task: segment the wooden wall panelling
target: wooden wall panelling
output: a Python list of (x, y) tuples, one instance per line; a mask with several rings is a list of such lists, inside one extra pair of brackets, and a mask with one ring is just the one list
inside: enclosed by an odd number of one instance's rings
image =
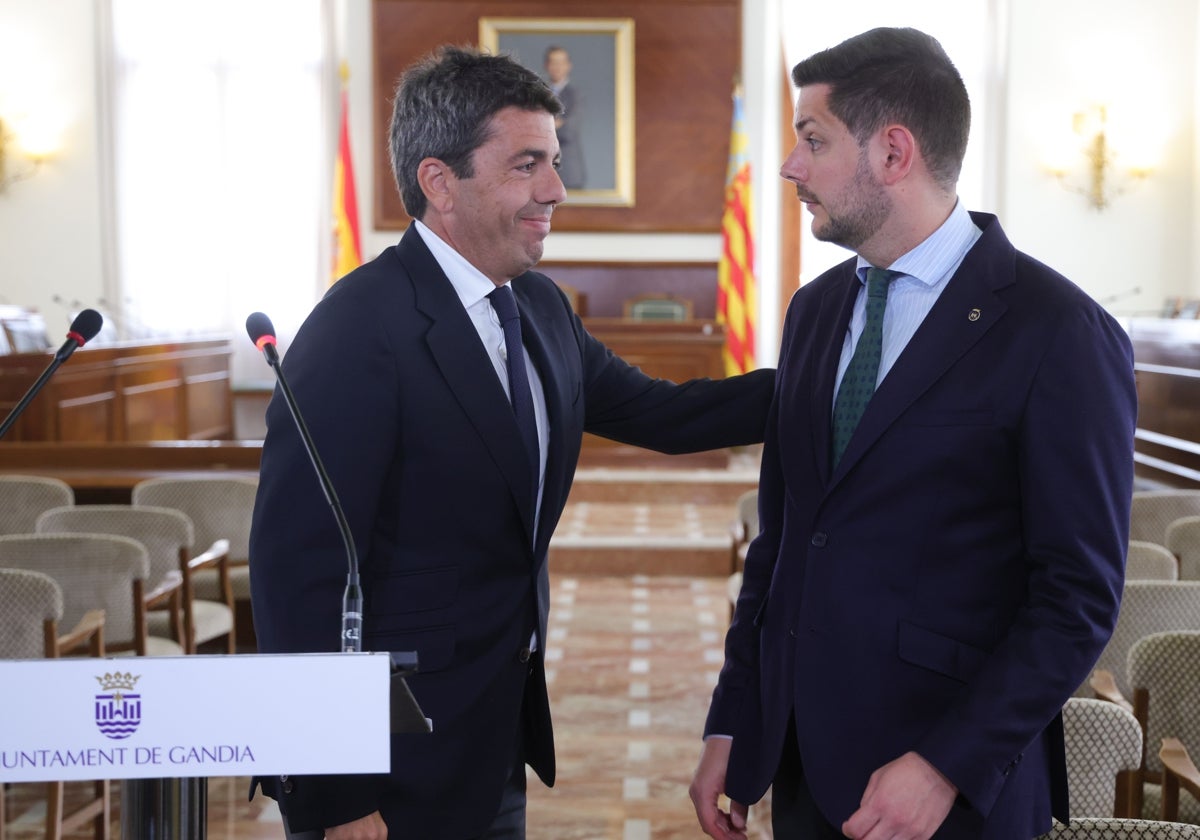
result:
[[(190, 340), (122, 344), (79, 349), (51, 378), (5, 437), (5, 442), (28, 441), (79, 441), (84, 442), (185, 439), (198, 437), (227, 438), (232, 436), (232, 399), (229, 386), (230, 341), (224, 339)], [(0, 409), (5, 415), (13, 408), (52, 359), (49, 353), (0, 355)], [(189, 401), (187, 390), (196, 391)]]
[(185, 367), (184, 386), (182, 390), (184, 405), (182, 413), (186, 421), (186, 427), (189, 431), (188, 440), (228, 439), (234, 437), (233, 405), (229, 370), (188, 372)]
[(717, 280), (717, 266), (716, 262), (700, 263), (668, 262), (661, 263), (641, 262), (634, 263), (560, 262), (549, 261), (540, 264), (535, 268), (558, 282), (572, 286), (585, 296), (586, 308), (582, 315), (588, 318), (618, 318), (622, 316), (624, 301), (639, 294), (648, 293), (672, 294), (692, 301), (694, 319), (715, 319)]
[[(177, 376), (150, 382), (133, 381), (122, 386), (121, 393), (124, 410), (124, 423), (123, 434), (117, 439), (131, 441), (180, 439), (185, 437), (179, 405), (182, 383)], [(132, 380), (134, 376), (124, 375), (121, 379)]]
[(373, 0), (374, 81), (375, 217), (378, 229), (403, 229), (409, 222), (393, 180), (387, 153), (387, 137), (394, 84), (405, 67), (443, 43), (477, 43), (479, 17), (490, 16), (546, 18), (571, 17), (629, 17), (635, 20), (635, 206), (626, 208), (563, 205), (555, 211), (554, 228), (561, 231), (669, 231), (714, 232), (719, 230), (728, 153), (734, 77), (740, 66), (741, 0), (643, 0), (629, 3), (616, 0), (557, 0), (551, 3), (522, 0)]

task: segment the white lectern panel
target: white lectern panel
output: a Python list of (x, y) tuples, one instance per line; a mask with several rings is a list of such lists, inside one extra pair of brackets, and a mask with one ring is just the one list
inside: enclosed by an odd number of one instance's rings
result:
[(0, 661), (0, 782), (329, 773), (384, 773), (389, 771), (389, 658), (386, 653), (202, 656)]

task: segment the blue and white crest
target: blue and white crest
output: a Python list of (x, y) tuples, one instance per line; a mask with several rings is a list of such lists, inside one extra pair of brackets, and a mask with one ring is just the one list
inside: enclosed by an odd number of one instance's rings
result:
[(108, 738), (118, 740), (130, 737), (137, 729), (141, 721), (141, 695), (133, 692), (136, 683), (140, 676), (119, 672), (96, 677), (102, 689), (102, 693), (95, 695), (95, 721), (100, 731)]

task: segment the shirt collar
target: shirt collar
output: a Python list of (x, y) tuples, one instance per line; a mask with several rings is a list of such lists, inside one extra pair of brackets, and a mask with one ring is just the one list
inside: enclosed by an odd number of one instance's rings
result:
[(495, 284), (420, 220), (415, 220), (414, 224), (418, 233), (449, 280), (465, 309), (470, 309), (498, 287)]
[[(980, 232), (972, 220), (968, 211), (960, 200), (956, 204), (950, 215), (937, 230), (917, 246), (896, 260), (889, 269), (914, 278), (928, 287), (936, 286), (960, 262), (965, 254), (978, 238)], [(867, 269), (874, 267), (860, 255), (856, 268), (858, 279), (865, 284)]]

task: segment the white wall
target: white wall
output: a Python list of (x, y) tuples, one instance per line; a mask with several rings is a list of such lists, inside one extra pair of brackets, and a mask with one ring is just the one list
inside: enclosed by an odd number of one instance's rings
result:
[[(1195, 0), (1160, 0), (1136, 4), (1123, 0), (1011, 0), (1011, 12), (1006, 169), (1002, 221), (1014, 244), (1064, 273), (1098, 299), (1114, 298), (1140, 287), (1140, 293), (1113, 301), (1109, 307), (1118, 314), (1158, 311), (1166, 295), (1200, 295), (1195, 238), (1197, 219), (1196, 116), (1198, 5)], [(1101, 212), (1091, 208), (1083, 197), (1066, 191), (1044, 169), (1055, 139), (1071, 134), (1070, 115), (1090, 102), (1107, 102), (1127, 157), (1140, 150), (1149, 154), (1153, 174)]]
[(95, 12), (92, 0), (0, 0), (0, 116), (14, 121), (32, 109), (61, 127), (61, 151), (31, 179), (13, 184), (0, 195), (0, 297), (10, 302), (37, 307), (46, 317), (52, 341), (67, 327), (67, 310), (52, 299), (57, 295), (65, 302), (79, 301), (83, 306), (95, 306), (99, 298), (105, 297), (97, 142), (95, 70)]

